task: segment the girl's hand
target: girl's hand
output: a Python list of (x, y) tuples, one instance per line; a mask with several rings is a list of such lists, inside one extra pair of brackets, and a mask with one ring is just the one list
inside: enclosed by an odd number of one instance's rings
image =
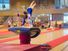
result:
[(33, 9), (36, 5), (35, 1), (32, 1), (29, 7), (30, 8), (32, 8)]

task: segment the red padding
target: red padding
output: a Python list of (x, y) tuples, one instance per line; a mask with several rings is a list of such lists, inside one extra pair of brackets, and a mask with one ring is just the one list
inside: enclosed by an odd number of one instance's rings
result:
[(62, 30), (59, 28), (54, 28), (54, 30), (51, 29), (53, 28), (49, 28), (45, 31), (40, 33), (41, 34), (43, 34), (56, 31)]
[(55, 47), (60, 44), (68, 40), (68, 35), (65, 35), (65, 36), (58, 38), (54, 40), (47, 43), (46, 44), (50, 45), (52, 48)]

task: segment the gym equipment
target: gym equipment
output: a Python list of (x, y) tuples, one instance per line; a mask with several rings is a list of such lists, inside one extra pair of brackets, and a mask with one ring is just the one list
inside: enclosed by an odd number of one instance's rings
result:
[(18, 27), (14, 27), (10, 28), (7, 30), (15, 32), (19, 31), (18, 34), (19, 32), (20, 44), (30, 44), (30, 42), (31, 38), (35, 38), (36, 37), (40, 34), (41, 30), (38, 28), (26, 28), (20, 27), (22, 28)]
[[(32, 39), (33, 38), (34, 38), (40, 34), (41, 30), (38, 28), (26, 28), (20, 27), (22, 28), (16, 27), (12, 27), (14, 28), (10, 28), (7, 30), (15, 32), (19, 31), (20, 33), (23, 32), (28, 34), (29, 33)], [(33, 33), (32, 34), (32, 32), (33, 32)], [(35, 33), (35, 34), (34, 35), (34, 33)]]

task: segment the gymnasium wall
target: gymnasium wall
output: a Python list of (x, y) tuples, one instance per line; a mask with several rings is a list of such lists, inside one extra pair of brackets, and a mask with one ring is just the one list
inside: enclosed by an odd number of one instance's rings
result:
[[(19, 11), (22, 16), (23, 12), (23, 7), (22, 9), (23, 5), (26, 5), (27, 6), (26, 9), (30, 3), (32, 0), (30, 0), (30, 1), (29, 3), (29, 0), (11, 0), (10, 4), (11, 6), (10, 10), (6, 11), (0, 11), (0, 16), (6, 16), (4, 15), (9, 16), (7, 15), (12, 16), (16, 16), (17, 14), (17, 10), (15, 9), (18, 9), (18, 13)], [(53, 3), (54, 5), (53, 1), (54, 3), (54, 0), (48, 0), (48, 2), (43, 4), (44, 6), (45, 4), (45, 8), (43, 7), (37, 8), (36, 9), (37, 5), (33, 11), (33, 13), (37, 14), (38, 13), (53, 13), (51, 14), (56, 13), (61, 13), (68, 12), (68, 8), (59, 9), (55, 9)]]

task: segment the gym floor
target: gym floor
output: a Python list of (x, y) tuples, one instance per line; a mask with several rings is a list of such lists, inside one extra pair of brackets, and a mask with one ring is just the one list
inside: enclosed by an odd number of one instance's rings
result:
[[(41, 31), (40, 35), (35, 38), (32, 38), (31, 40), (31, 44), (46, 44), (46, 43), (56, 39), (64, 36), (68, 36), (68, 29), (41, 29)], [(0, 44), (20, 44), (19, 39), (19, 35), (12, 32), (10, 32), (6, 29), (0, 29)], [(51, 51), (68, 51), (68, 41), (64, 41), (66, 42), (59, 44), (61, 45), (58, 45), (50, 50)], [(56, 43), (57, 43), (57, 42), (56, 41)]]

